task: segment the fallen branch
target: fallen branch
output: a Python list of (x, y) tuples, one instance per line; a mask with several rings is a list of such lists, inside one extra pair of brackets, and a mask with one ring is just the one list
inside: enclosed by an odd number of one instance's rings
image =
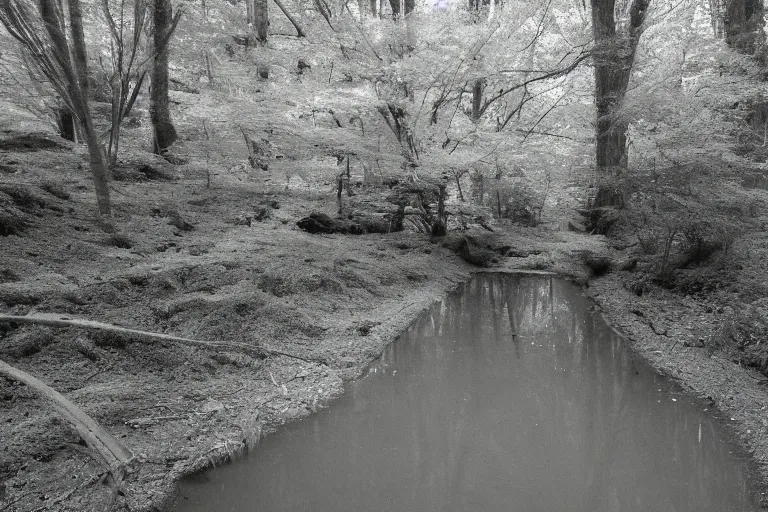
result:
[(210, 341), (197, 340), (160, 333), (144, 331), (121, 327), (101, 322), (82, 319), (77, 319), (62, 315), (47, 313), (37, 313), (23, 316), (0, 314), (0, 322), (14, 322), (49, 326), (54, 327), (72, 327), (118, 333), (153, 341), (171, 341), (189, 345), (215, 349), (235, 349), (258, 354), (275, 355), (280, 355), (308, 362), (319, 362), (304, 357), (269, 348), (238, 342)]
[(296, 29), (299, 37), (307, 37), (304, 31), (297, 21), (289, 12), (281, 2), (280, 0), (274, 0), (275, 3), (292, 24)]
[(129, 462), (133, 455), (127, 448), (89, 416), (64, 396), (35, 377), (0, 360), (0, 374), (26, 385), (33, 389), (51, 401), (64, 418), (74, 425), (83, 440), (101, 456), (109, 469), (118, 487), (122, 479), (125, 466)]
[(110, 370), (115, 366), (116, 362), (114, 361), (102, 368), (101, 368), (90, 374), (84, 379), (86, 382), (97, 376)]

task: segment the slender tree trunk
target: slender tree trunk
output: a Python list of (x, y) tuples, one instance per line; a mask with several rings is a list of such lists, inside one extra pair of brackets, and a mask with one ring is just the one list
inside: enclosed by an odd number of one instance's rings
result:
[(177, 139), (177, 134), (171, 119), (168, 92), (169, 73), (168, 66), (169, 51), (168, 36), (172, 26), (172, 8), (170, 0), (154, 0), (153, 14), (154, 24), (154, 34), (153, 34), (155, 53), (152, 71), (150, 98), (150, 115), (154, 130), (154, 148), (156, 153), (161, 154), (167, 150)]
[(407, 15), (413, 12), (415, 8), (415, 0), (404, 0), (404, 11), (405, 15)]
[(121, 88), (120, 74), (116, 71), (110, 79), (110, 86), (112, 95), (111, 102), (111, 119), (112, 119), (109, 144), (108, 149), (108, 157), (110, 165), (117, 164), (117, 156), (119, 149), (120, 126), (122, 121), (120, 112), (121, 106), (122, 89)]
[(70, 141), (77, 142), (77, 138), (75, 122), (75, 117), (68, 107), (61, 107), (58, 111), (58, 123), (60, 136), (65, 139)]
[(727, 44), (732, 48), (745, 54), (761, 54), (765, 52), (766, 37), (764, 30), (764, 0), (710, 0), (712, 22), (715, 33), (718, 37), (725, 37)]
[(79, 115), (89, 153), (89, 162), (97, 198), (99, 213), (106, 216), (111, 216), (111, 204), (109, 186), (109, 171), (106, 159), (92, 121), (92, 116), (88, 100), (88, 82), (87, 55), (83, 27), (80, 0), (69, 0), (70, 28), (72, 34), (74, 69), (77, 78), (73, 84), (73, 95), (79, 98)]
[(474, 123), (478, 122), (481, 116), (482, 100), (483, 91), (484, 87), (484, 79), (478, 79), (474, 81), (472, 92), (472, 111), (471, 116)]
[(400, 5), (400, 0), (389, 0), (390, 5), (392, 10), (392, 14), (393, 18), (395, 18), (399, 16), (401, 12)]
[(378, 0), (370, 0), (370, 8), (371, 16), (374, 17), (374, 18), (378, 16)]
[(254, 25), (255, 35), (262, 44), (267, 41), (268, 33), (268, 0), (254, 0), (253, 4), (254, 20)]
[(627, 141), (628, 122), (618, 114), (628, 86), (638, 42), (647, 10), (651, 0), (633, 0), (629, 12), (629, 22), (626, 28), (617, 34), (615, 14), (616, 0), (592, 0), (592, 20), (596, 49), (594, 61), (596, 117), (596, 166), (600, 182), (594, 206), (623, 206), (622, 182), (628, 162)]
[(714, 36), (718, 38), (723, 38), (725, 35), (724, 29), (725, 9), (724, 0), (709, 0), (710, 13), (711, 19), (711, 24)]
[[(274, 0), (278, 7), (289, 20), (296, 29), (299, 37), (307, 37), (303, 29), (296, 19), (295, 19), (285, 7), (280, 0)], [(362, 2), (365, 0), (359, 0)], [(362, 16), (362, 9), (361, 14)]]

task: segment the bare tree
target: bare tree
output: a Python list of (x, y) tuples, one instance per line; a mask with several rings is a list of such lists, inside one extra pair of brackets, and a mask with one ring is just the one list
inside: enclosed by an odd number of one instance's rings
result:
[(108, 182), (109, 177), (106, 159), (94, 127), (88, 100), (88, 62), (83, 30), (80, 0), (69, 0), (69, 24), (65, 19), (60, 3), (55, 0), (41, 0), (34, 2), (27, 0), (0, 0), (0, 21), (14, 38), (21, 43), (30, 63), (46, 78), (67, 107), (80, 122), (89, 153), (89, 162), (97, 197), (98, 210), (101, 215), (111, 216), (111, 206)]
[[(248, 42), (249, 46), (254, 45), (258, 42), (263, 43), (267, 41), (268, 33), (268, 4), (267, 0), (246, 0), (247, 12), (247, 19), (250, 29), (249, 41)], [(283, 12), (288, 12), (284, 10)]]
[(140, 60), (139, 55), (144, 29), (149, 19), (150, 5), (149, 0), (135, 0), (131, 21), (127, 21), (125, 13), (126, 9), (125, 0), (121, 0), (117, 7), (118, 13), (117, 17), (113, 16), (110, 7), (109, 0), (102, 0), (101, 5), (110, 32), (111, 40), (112, 73), (110, 78), (111, 98), (111, 125), (109, 142), (107, 151), (110, 163), (115, 165), (119, 148), (120, 130), (123, 119), (128, 113), (136, 97), (146, 76), (146, 70), (142, 69), (145, 63)]

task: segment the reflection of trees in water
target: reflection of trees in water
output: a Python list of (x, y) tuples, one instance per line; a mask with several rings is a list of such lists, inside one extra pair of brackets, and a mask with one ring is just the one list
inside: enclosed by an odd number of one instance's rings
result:
[[(701, 443), (698, 438), (700, 418), (693, 405), (671, 402), (667, 388), (648, 370), (639, 371), (615, 334), (597, 316), (590, 313), (588, 303), (573, 286), (548, 278), (507, 279), (482, 275), (464, 286), (463, 292), (447, 298), (420, 321), (407, 343), (420, 342), (407, 350), (415, 368), (429, 367), (444, 383), (438, 397), (405, 391), (402, 398), (422, 412), (412, 419), (414, 477), (428, 487), (432, 511), (471, 505), (472, 490), (481, 486), (477, 474), (513, 484), (522, 477), (515, 456), (526, 460), (537, 457), (535, 447), (517, 446), (513, 441), (525, 438), (523, 430), (535, 428), (539, 439), (548, 438), (547, 465), (561, 457), (563, 466), (571, 469), (571, 475), (554, 466), (543, 478), (556, 474), (575, 493), (567, 510), (581, 509), (587, 511), (642, 510), (648, 500), (666, 510), (703, 510), (712, 503), (720, 503), (743, 475), (722, 473), (721, 466), (727, 462), (727, 447), (718, 444), (711, 423), (704, 420)], [(514, 401), (505, 404), (491, 388), (503, 383), (539, 425), (531, 426), (513, 416)], [(478, 432), (477, 419), (496, 416), (518, 432), (505, 432), (496, 428)], [(495, 467), (498, 473), (488, 477), (487, 467)], [(536, 508), (535, 498), (529, 505)]]
[(702, 408), (682, 398), (673, 403), (670, 385), (627, 354), (618, 338), (595, 316), (575, 286), (546, 278), (507, 279), (481, 276), (464, 286), (463, 294), (450, 296), (426, 313), (382, 357), (371, 376), (351, 385), (352, 390), (330, 407), (265, 440), (259, 448), (257, 468), (243, 473), (234, 466), (212, 474), (224, 500), (236, 495), (255, 497), (259, 509), (352, 512), (363, 510), (438, 512), (491, 511), (530, 512), (588, 512), (746, 510), (746, 484), (741, 467), (732, 463), (713, 423), (700, 413)]

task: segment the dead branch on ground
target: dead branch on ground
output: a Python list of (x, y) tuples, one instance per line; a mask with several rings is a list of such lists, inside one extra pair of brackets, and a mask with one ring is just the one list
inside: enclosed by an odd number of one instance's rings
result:
[(196, 340), (167, 334), (144, 331), (122, 327), (102, 322), (83, 319), (77, 319), (63, 315), (47, 313), (37, 313), (23, 316), (0, 314), (0, 322), (13, 322), (42, 325), (54, 327), (71, 327), (111, 332), (131, 336), (150, 341), (171, 341), (188, 345), (203, 347), (211, 349), (231, 349), (254, 353), (261, 355), (280, 355), (308, 362), (319, 362), (311, 359), (277, 350), (241, 342), (211, 341)]
[(54, 406), (65, 419), (72, 423), (86, 444), (96, 451), (107, 465), (117, 487), (119, 487), (124, 475), (125, 468), (133, 456), (130, 450), (108, 432), (99, 424), (68, 399), (58, 392), (35, 377), (0, 360), (0, 374), (30, 387), (46, 398), (52, 401)]

